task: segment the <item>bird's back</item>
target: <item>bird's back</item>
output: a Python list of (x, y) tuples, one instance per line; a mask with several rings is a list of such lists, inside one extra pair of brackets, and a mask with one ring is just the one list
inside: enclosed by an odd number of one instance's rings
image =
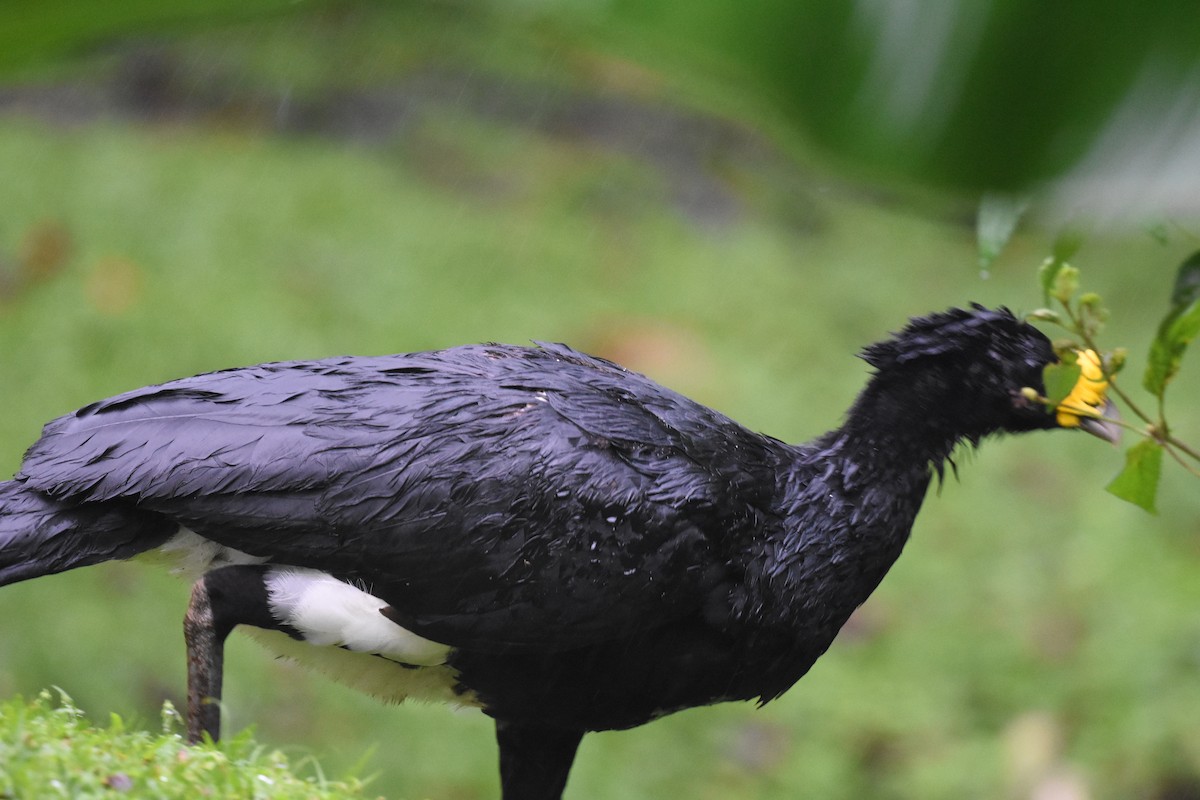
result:
[(567, 648), (687, 614), (704, 602), (704, 591), (727, 577), (722, 572), (742, 537), (751, 536), (775, 492), (775, 468), (787, 449), (635, 373), (559, 345), (524, 347), (481, 345), (410, 355), (278, 363), (212, 373), (123, 394), (53, 421), (27, 455), (18, 479), (59, 501), (135, 504), (221, 544), (275, 562), (318, 568), (373, 587), (406, 626), (441, 642), (483, 648)]

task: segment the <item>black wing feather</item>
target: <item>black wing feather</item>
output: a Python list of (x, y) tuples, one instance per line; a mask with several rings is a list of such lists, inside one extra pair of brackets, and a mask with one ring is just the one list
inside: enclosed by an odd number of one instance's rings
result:
[(489, 345), (410, 355), (271, 364), (198, 376), (117, 396), (51, 422), (22, 465), (21, 478), (57, 499), (133, 502), (164, 514), (221, 543), (278, 562), (318, 568), (363, 583), (392, 606), (397, 619), (428, 637), (463, 647), (546, 649), (608, 639), (688, 613), (703, 604), (704, 593), (721, 580), (734, 535), (768, 506), (776, 444), (640, 376), (558, 345), (524, 348)]

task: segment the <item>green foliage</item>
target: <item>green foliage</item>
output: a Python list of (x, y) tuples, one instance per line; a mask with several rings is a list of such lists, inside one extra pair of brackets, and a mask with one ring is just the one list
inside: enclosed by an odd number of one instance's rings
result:
[[(706, 49), (733, 63), (750, 84), (824, 147), (841, 157), (875, 169), (972, 190), (988, 188), (1017, 192), (1076, 163), (1133, 84), (1150, 76), (1163, 81), (1157, 88), (1168, 99), (1195, 74), (1198, 46), (1195, 26), (1179, 22), (1192, 19), (1194, 7), (1183, 0), (1165, 0), (1152, 4), (1107, 4), (1102, 14), (1091, 4), (1047, 3), (1036, 0), (995, 0), (989, 3), (878, 3), (867, 5), (826, 0), (768, 0), (751, 4), (717, 0), (612, 0), (613, 14), (648, 41), (647, 49)], [(1147, 115), (1147, 126), (1161, 118)]]
[(1178, 271), (1170, 302), (1170, 309), (1160, 324), (1148, 356), (1148, 364), (1143, 382), (1144, 388), (1156, 396), (1163, 396), (1168, 384), (1178, 371), (1187, 347), (1200, 331), (1200, 251), (1183, 262)]
[[(1116, 376), (1126, 363), (1127, 353), (1123, 347), (1102, 354), (1101, 371), (1112, 390), (1120, 396), (1131, 412), (1146, 425), (1142, 428), (1120, 423), (1145, 437), (1127, 449), (1124, 467), (1106, 486), (1110, 493), (1154, 514), (1164, 452), (1169, 454), (1186, 470), (1200, 478), (1200, 453), (1173, 435), (1165, 413), (1165, 396), (1168, 384), (1177, 374), (1188, 345), (1200, 331), (1200, 251), (1187, 258), (1178, 269), (1167, 312), (1150, 347), (1143, 385), (1155, 398), (1157, 413), (1154, 417), (1140, 408), (1116, 382)], [(1056, 344), (1062, 363), (1049, 365), (1043, 371), (1046, 393), (1045, 402), (1051, 410), (1066, 399), (1080, 374), (1075, 355), (1086, 348), (1101, 353), (1096, 338), (1110, 316), (1099, 293), (1089, 291), (1078, 296), (1081, 273), (1064, 259), (1078, 247), (1061, 248), (1056, 244), (1054, 254), (1039, 267), (1039, 280), (1046, 303), (1053, 298), (1062, 308), (1062, 313), (1043, 308), (1026, 315), (1029, 319), (1059, 325), (1078, 338)]]
[(1150, 513), (1158, 513), (1155, 504), (1160, 477), (1163, 452), (1163, 445), (1153, 439), (1144, 439), (1129, 448), (1126, 452), (1125, 466), (1106, 487), (1107, 491), (1118, 497), (1142, 508)]
[(18, 697), (0, 702), (0, 798), (156, 798), (160, 800), (193, 800), (197, 798), (253, 798), (257, 800), (340, 800), (366, 796), (359, 780), (329, 781), (319, 775), (307, 778), (297, 777), (294, 767), (282, 753), (259, 746), (246, 731), (217, 745), (185, 746), (180, 721), (171, 706), (164, 706), (162, 731), (156, 734), (129, 728), (121, 717), (113, 713), (106, 729), (94, 728), (66, 694), (61, 693), (57, 702), (45, 690), (30, 702)]
[(7, 0), (0, 12), (0, 74), (37, 64), (94, 46), (108, 37), (126, 34), (132, 30), (176, 29), (219, 22), (224, 23), (280, 13), (294, 4), (288, 0), (176, 0), (170, 3), (162, 3), (155, 0), (125, 0), (115, 3), (104, 0)]
[(1067, 262), (1074, 257), (1083, 245), (1084, 238), (1081, 232), (1076, 229), (1066, 228), (1056, 237), (1052, 246), (1051, 261), (1061, 264)]
[[(750, 4), (719, 0), (625, 0), (558, 2), (487, 0), (447, 3), (394, 0), (385, 6), (411, 19), (439, 7), (541, 22), (549, 21), (622, 43), (647, 61), (695, 70), (698, 61), (710, 72), (738, 79), (738, 92), (803, 131), (840, 158), (855, 160), (867, 168), (971, 190), (992, 187), (1021, 192), (1077, 163), (1134, 85), (1154, 79), (1155, 95), (1183, 97), (1198, 64), (1195, 26), (1181, 24), (1194, 10), (1185, 0), (1165, 0), (1152, 4), (1111, 4), (1099, 15), (1091, 5), (1004, 0), (986, 4), (876, 4), (864, 9), (846, 2), (772, 0)], [(0, 69), (17, 70), (59, 56), (91, 50), (126, 32), (161, 35), (258, 18), (324, 13), (329, 18), (357, 13), (364, 4), (346, 0), (180, 0), (171, 4), (146, 0), (7, 0), (0, 21)], [(1170, 106), (1144, 114), (1151, 126)], [(354, 69), (353, 54), (344, 66)]]
[(1064, 353), (1064, 360), (1057, 364), (1048, 365), (1043, 371), (1043, 378), (1046, 390), (1046, 399), (1051, 407), (1056, 406), (1066, 399), (1079, 380), (1081, 373), (1081, 369), (1073, 359), (1067, 361)]
[(979, 247), (979, 263), (982, 270), (989, 268), (1011, 238), (1020, 219), (1028, 207), (1028, 199), (1024, 197), (994, 193), (986, 193), (980, 203), (977, 219), (977, 230), (976, 234)]
[(1056, 254), (1046, 260), (1039, 269), (1039, 277), (1043, 292), (1043, 302), (1048, 303), (1053, 299), (1065, 304), (1069, 302), (1079, 286), (1079, 271)]

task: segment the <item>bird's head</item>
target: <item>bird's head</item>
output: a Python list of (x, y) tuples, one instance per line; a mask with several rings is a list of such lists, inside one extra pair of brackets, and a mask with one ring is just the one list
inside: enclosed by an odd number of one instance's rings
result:
[[(1098, 369), (1084, 369), (1071, 401), (1051, 410), (1039, 397), (1046, 395), (1042, 369), (1058, 360), (1048, 337), (1004, 308), (993, 310), (974, 304), (968, 309), (954, 309), (910, 320), (908, 325), (889, 339), (866, 347), (861, 356), (877, 370), (872, 385), (884, 396), (890, 396), (924, 418), (912, 421), (917, 428), (927, 428), (931, 424), (944, 428), (945, 435), (974, 442), (993, 432), (1016, 432), (1060, 428), (1077, 428), (1113, 442), (1119, 429), (1102, 414), (1110, 407), (1104, 397), (1105, 386)], [(1082, 396), (1088, 404), (1076, 402)]]

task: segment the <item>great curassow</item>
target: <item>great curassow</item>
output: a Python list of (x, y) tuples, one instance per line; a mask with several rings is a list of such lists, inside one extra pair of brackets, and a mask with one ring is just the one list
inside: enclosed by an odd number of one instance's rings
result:
[(1057, 358), (1045, 336), (1006, 311), (974, 306), (911, 320), (900, 333), (862, 352), (875, 372), (838, 429), (797, 447), (763, 436), (617, 365), (558, 345), (483, 345), (404, 355), (266, 364), (187, 378), (105, 399), (49, 423), (12, 481), (0, 483), (0, 585), (157, 549), (195, 579), (186, 619), (189, 740), (218, 737), (223, 643), (234, 626), (249, 625), (273, 649), (387, 699), (419, 697), (478, 707), (495, 719), (504, 800), (559, 798), (583, 733), (636, 726), (678, 710), (722, 701), (776, 698), (805, 674), (900, 554), (931, 479), (957, 446), (994, 434), (1077, 426), (1108, 439), (1112, 430), (1096, 412), (1104, 387), (1090, 391), (1091, 406), (1052, 414), (1041, 401), (1043, 367)]

